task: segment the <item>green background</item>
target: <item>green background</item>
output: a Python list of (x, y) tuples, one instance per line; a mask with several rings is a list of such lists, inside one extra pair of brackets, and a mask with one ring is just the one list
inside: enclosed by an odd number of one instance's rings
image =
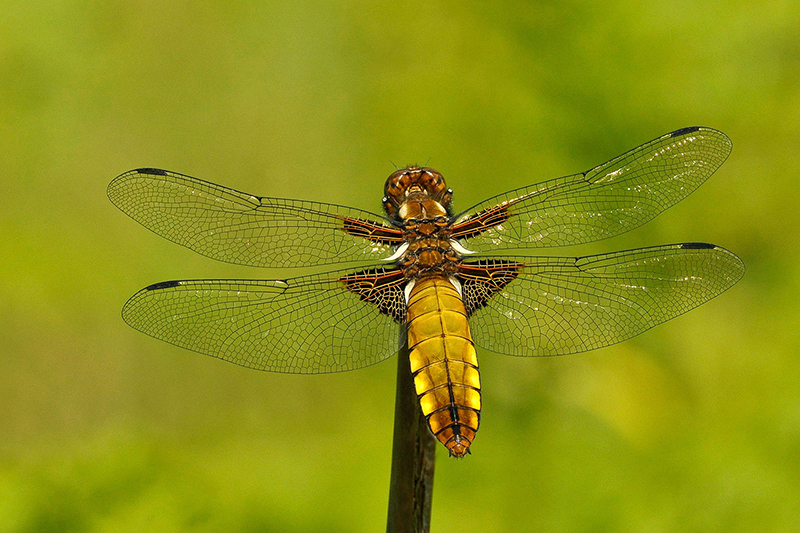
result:
[(743, 280), (720, 298), (633, 340), (595, 352), (560, 358), (528, 359), (481, 353), (485, 411), (472, 456), (456, 462), (439, 446), (431, 524), (434, 531), (797, 531), (800, 527), (800, 305), (800, 208), (800, 9), (795, 0), (720, 2), (357, 2), (15, 1), (3, 3), (0, 33), (0, 531), (379, 531), (384, 528), (388, 494), (396, 365), (393, 360), (356, 372), (322, 376), (275, 375), (251, 371), (158, 342), (127, 327), (118, 314), (127, 297), (148, 284), (169, 279), (217, 277), (283, 278), (288, 274), (220, 264), (161, 239), (122, 215), (105, 197), (106, 184), (123, 171), (144, 166), (167, 168), (257, 194), (333, 202), (378, 211), (384, 178), (398, 165), (427, 162), (447, 177), (458, 209), (517, 186), (588, 169), (661, 134), (689, 125), (714, 126), (730, 135), (735, 148), (726, 165), (693, 195), (639, 230), (589, 246), (546, 253), (582, 254), (683, 241), (710, 241), (735, 251), (749, 268)]

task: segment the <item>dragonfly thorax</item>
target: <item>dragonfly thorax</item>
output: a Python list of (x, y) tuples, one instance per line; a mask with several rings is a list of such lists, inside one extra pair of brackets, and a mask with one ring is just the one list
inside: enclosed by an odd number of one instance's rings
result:
[(442, 274), (448, 276), (456, 272), (461, 261), (461, 255), (456, 251), (448, 240), (435, 238), (423, 238), (409, 242), (408, 247), (400, 260), (400, 265), (407, 279), (414, 278), (424, 274)]
[(386, 196), (383, 201), (386, 213), (395, 220), (396, 224), (401, 228), (406, 247), (398, 261), (407, 280), (426, 274), (440, 274), (449, 275), (455, 272), (462, 256), (451, 245), (452, 227), (452, 217), (449, 212), (452, 191), (447, 189), (443, 176), (433, 169), (421, 167), (410, 167), (397, 171), (388, 177), (385, 187)]

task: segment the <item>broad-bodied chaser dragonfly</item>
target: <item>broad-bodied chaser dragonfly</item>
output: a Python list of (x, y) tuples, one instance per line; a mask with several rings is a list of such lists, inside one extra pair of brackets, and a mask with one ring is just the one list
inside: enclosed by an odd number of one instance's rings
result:
[(349, 269), (278, 280), (189, 280), (160, 282), (138, 291), (124, 306), (122, 316), (131, 327), (169, 343), (258, 370), (303, 374), (347, 371), (374, 364), (398, 353), (398, 332), (405, 335), (419, 404), (432, 432), (455, 458), (467, 454), (479, 427), (481, 400), (476, 347), (511, 356), (555, 356), (605, 347), (630, 338), (702, 304), (734, 285), (744, 274), (744, 265), (736, 255), (714, 244), (689, 242), (580, 257), (498, 255), (499, 251), (574, 245), (611, 237), (640, 226), (690, 194), (720, 167), (732, 149), (727, 135), (713, 129), (692, 126), (665, 135), (585, 172), (541, 182), (493, 197), (457, 215), (451, 209), (452, 194), (441, 174), (430, 168), (413, 166), (393, 172), (385, 183), (384, 215), (330, 204), (256, 196), (180, 174), (148, 167), (121, 174), (107, 187), (110, 200), (127, 215), (159, 235), (218, 261), (269, 268), (351, 264)]

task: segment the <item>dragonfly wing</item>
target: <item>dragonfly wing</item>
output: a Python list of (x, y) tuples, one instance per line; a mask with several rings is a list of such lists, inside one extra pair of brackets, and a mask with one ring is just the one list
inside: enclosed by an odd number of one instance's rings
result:
[(374, 262), (391, 255), (393, 247), (403, 242), (402, 233), (379, 216), (365, 211), (323, 203), (255, 196), (191, 177), (158, 169), (138, 169), (123, 174), (112, 181), (108, 188), (108, 197), (117, 207), (139, 223), (159, 235), (211, 258), (230, 263), (263, 267), (299, 267), (356, 262)]
[(123, 308), (123, 319), (135, 329), (166, 342), (253, 369), (289, 373), (321, 373), (345, 371), (363, 367), (382, 361), (398, 351), (400, 330), (397, 317), (406, 314), (401, 285), (404, 281), (401, 271), (377, 268), (360, 272), (342, 271), (275, 281), (253, 280), (197, 280), (164, 282), (147, 287), (133, 296)]
[(470, 327), (476, 344), (488, 350), (513, 356), (545, 356), (569, 354), (600, 348), (626, 340), (709, 301), (735, 284), (744, 275), (744, 265), (736, 255), (720, 247), (702, 243), (684, 243), (576, 258), (536, 257), (506, 257), (467, 262), (461, 278), (467, 310), (471, 314)]
[(479, 252), (526, 247), (548, 247), (581, 244), (614, 236), (638, 227), (689, 195), (719, 168), (729, 155), (732, 146), (729, 138), (717, 130), (701, 127), (692, 127), (676, 131), (649, 142), (589, 171), (542, 182), (497, 196), (475, 206), (467, 211), (473, 214), (459, 221), (454, 227), (453, 238), (463, 239), (466, 247)]

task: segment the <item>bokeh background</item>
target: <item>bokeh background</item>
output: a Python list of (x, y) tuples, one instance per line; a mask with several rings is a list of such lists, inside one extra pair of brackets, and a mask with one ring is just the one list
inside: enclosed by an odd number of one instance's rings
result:
[(714, 2), (309, 2), (13, 1), (3, 3), (0, 39), (0, 531), (381, 531), (386, 523), (396, 366), (394, 360), (352, 373), (321, 376), (274, 375), (247, 370), (158, 342), (127, 327), (118, 314), (127, 297), (150, 283), (171, 279), (214, 277), (284, 278), (288, 273), (218, 264), (157, 237), (116, 210), (105, 197), (106, 183), (125, 170), (145, 166), (163, 167), (261, 195), (304, 198), (379, 210), (383, 180), (398, 165), (427, 162), (446, 176), (461, 208), (508, 189), (587, 169), (661, 134), (692, 124), (719, 128), (733, 138), (734, 152), (722, 169), (692, 196), (639, 230), (594, 245), (548, 253), (580, 254), (683, 241), (709, 241), (740, 254), (749, 269), (743, 281), (716, 300), (626, 343), (582, 355), (541, 359), (511, 358), (480, 352), (485, 400), (481, 429), (470, 457), (457, 462), (438, 449), (432, 523), (434, 531), (795, 531), (800, 529), (800, 234), (800, 159), (800, 8), (794, 0)]

